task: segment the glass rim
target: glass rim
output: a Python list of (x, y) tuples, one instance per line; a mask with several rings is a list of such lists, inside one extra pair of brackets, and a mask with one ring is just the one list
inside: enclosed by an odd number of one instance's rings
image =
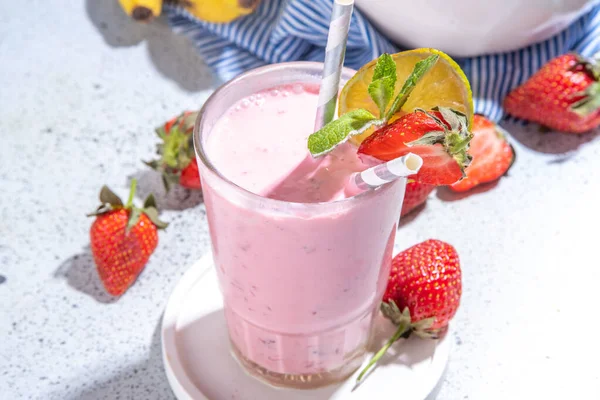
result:
[[(221, 85), (206, 99), (198, 114), (194, 125), (193, 134), (194, 150), (201, 163), (213, 174), (218, 178), (241, 193), (246, 197), (252, 200), (266, 202), (271, 204), (290, 207), (317, 208), (321, 210), (325, 207), (338, 207), (354, 202), (365, 200), (376, 195), (390, 185), (386, 184), (373, 189), (362, 192), (356, 195), (337, 200), (324, 202), (297, 202), (275, 199), (263, 196), (252, 192), (240, 186), (223, 175), (210, 160), (204, 149), (201, 139), (201, 132), (204, 119), (203, 118), (206, 111), (219, 95), (223, 91), (228, 88), (256, 75), (266, 72), (278, 71), (296, 67), (311, 70), (321, 75), (324, 64), (321, 62), (303, 61), (295, 61), (267, 65), (249, 70), (241, 74)], [(350, 68), (342, 67), (342, 75), (344, 73), (353, 75), (356, 71)]]

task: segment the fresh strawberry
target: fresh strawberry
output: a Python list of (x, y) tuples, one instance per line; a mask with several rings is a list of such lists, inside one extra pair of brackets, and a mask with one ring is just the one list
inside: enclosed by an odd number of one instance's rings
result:
[[(413, 324), (426, 319), (431, 319), (431, 324), (423, 331), (435, 333), (446, 327), (458, 309), (461, 293), (461, 272), (458, 254), (453, 246), (438, 240), (431, 239), (414, 246), (396, 255), (393, 260), (388, 284), (383, 300), (384, 304), (394, 302), (400, 310), (408, 309)], [(384, 312), (390, 318), (392, 317)]]
[(515, 157), (514, 149), (507, 141), (500, 128), (486, 118), (480, 115), (475, 115), (474, 118), (472, 132), (474, 136), (471, 142), (468, 152), (473, 158), (472, 163), (465, 169), (466, 177), (450, 186), (451, 189), (458, 192), (462, 192), (484, 183), (494, 181), (498, 179), (508, 171), (514, 161)]
[(413, 181), (410, 181), (406, 186), (404, 199), (401, 212), (401, 217), (409, 213), (422, 204), (426, 201), (430, 193), (435, 189), (435, 185), (425, 184)]
[(565, 54), (553, 59), (546, 64), (523, 84), (510, 92), (503, 102), (506, 112), (516, 117), (535, 122), (555, 130), (570, 133), (583, 133), (600, 125), (600, 60), (586, 60), (574, 54)]
[(191, 189), (201, 189), (201, 186), (198, 166), (196, 158), (192, 158), (191, 162), (181, 171), (179, 178), (179, 184), (183, 187)]
[(466, 116), (447, 108), (440, 108), (429, 112), (419, 110), (405, 115), (394, 122), (381, 128), (365, 139), (359, 147), (358, 152), (369, 155), (381, 160), (386, 161), (402, 156), (410, 152), (421, 156), (424, 162), (419, 172), (414, 177), (415, 182), (434, 185), (447, 185), (452, 184), (464, 176), (464, 170), (469, 164), (471, 159), (467, 152), (472, 135), (468, 132)]
[(197, 115), (197, 113), (187, 111), (177, 117), (172, 119), (156, 130), (156, 132), (162, 142), (157, 145), (157, 152), (162, 158), (144, 163), (162, 174), (164, 186), (168, 191), (172, 184), (178, 184), (189, 189), (201, 189), (201, 185), (196, 158), (194, 153), (192, 132)]
[(100, 277), (107, 292), (114, 296), (118, 296), (124, 293), (133, 283), (141, 272), (158, 243), (157, 229), (165, 228), (167, 224), (159, 220), (154, 197), (150, 194), (141, 209), (133, 206), (132, 202), (135, 191), (136, 181), (133, 180), (128, 202), (124, 205), (119, 197), (112, 192), (108, 187), (104, 186), (100, 193), (101, 204), (96, 211), (88, 216), (97, 216), (90, 229), (91, 250)]
[(394, 342), (413, 333), (423, 337), (436, 338), (447, 329), (448, 324), (455, 314), (459, 306), (462, 289), (460, 264), (457, 252), (451, 245), (438, 240), (431, 239), (414, 246), (400, 253), (393, 259), (390, 276), (381, 307), (382, 313), (398, 327), (395, 333), (362, 371), (357, 380), (360, 381), (366, 372), (381, 358)]

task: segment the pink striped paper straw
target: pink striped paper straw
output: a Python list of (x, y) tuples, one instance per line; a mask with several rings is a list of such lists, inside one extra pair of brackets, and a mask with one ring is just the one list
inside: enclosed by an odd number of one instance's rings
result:
[(370, 190), (400, 178), (406, 177), (417, 173), (423, 164), (422, 158), (415, 154), (409, 153), (403, 156), (352, 175), (350, 179), (357, 188), (361, 190)]

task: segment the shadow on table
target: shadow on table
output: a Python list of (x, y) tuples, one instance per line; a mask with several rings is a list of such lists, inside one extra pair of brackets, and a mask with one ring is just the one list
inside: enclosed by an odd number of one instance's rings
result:
[(600, 128), (591, 132), (583, 134), (569, 134), (557, 132), (545, 132), (536, 124), (529, 124), (524, 126), (517, 123), (503, 122), (502, 125), (509, 133), (511, 137), (532, 150), (543, 153), (556, 154), (568, 153), (593, 140), (600, 135)]
[(163, 367), (161, 347), (161, 316), (153, 333), (148, 357), (145, 361), (125, 367), (115, 375), (104, 378), (98, 381), (90, 382), (90, 387), (82, 388), (80, 392), (69, 396), (62, 396), (61, 399), (72, 400), (129, 399), (160, 400), (175, 399), (167, 380)]
[(88, 17), (92, 23), (102, 35), (106, 43), (112, 47), (128, 47), (137, 45), (143, 41), (147, 42), (149, 55), (157, 70), (166, 77), (176, 82), (183, 89), (190, 92), (198, 91), (212, 87), (216, 82), (210, 71), (189, 40), (172, 32), (161, 18), (149, 24), (136, 22), (124, 13), (117, 0), (86, 0), (86, 9)]
[(136, 197), (142, 202), (150, 193), (154, 194), (159, 210), (183, 210), (195, 207), (203, 202), (203, 195), (201, 190), (190, 190), (174, 184), (167, 193), (160, 174), (149, 168), (148, 169), (139, 171), (128, 177), (127, 185), (130, 186), (131, 179), (136, 178), (138, 182), (137, 184)]
[[(226, 388), (241, 383), (240, 379), (244, 380), (244, 393), (237, 392), (237, 399), (256, 398), (263, 400), (281, 399), (281, 391), (261, 383), (243, 372), (235, 360), (230, 356), (229, 340), (224, 340), (227, 336), (225, 321), (222, 309), (213, 312), (183, 328), (177, 335), (189, 343), (194, 343), (194, 348), (182, 352), (189, 357), (196, 355), (202, 360), (211, 360), (206, 364), (208, 376), (203, 376), (203, 382), (209, 382), (213, 379), (223, 380)], [(58, 393), (50, 397), (65, 400), (89, 400), (112, 399), (174, 400), (175, 398), (168, 383), (163, 367), (161, 343), (162, 315), (157, 323), (152, 336), (149, 352), (145, 361), (126, 366), (115, 374), (90, 383), (89, 387), (82, 388), (74, 394), (66, 395)], [(308, 392), (294, 391), (285, 396), (286, 400), (326, 400), (331, 398), (338, 389), (339, 385), (334, 385)], [(425, 349), (410, 353), (409, 359), (417, 362), (427, 356), (427, 347), (419, 346)], [(388, 330), (382, 329), (375, 335), (374, 346), (382, 344), (387, 338)], [(446, 371), (441, 379), (425, 400), (434, 400), (441, 389)], [(382, 362), (408, 362), (391, 354), (383, 358)], [(218, 399), (219, 393), (207, 393), (211, 399)], [(219, 360), (227, 362), (214, 362), (212, 355), (220, 356)], [(191, 377), (192, 381), (197, 381), (196, 377)], [(257, 393), (260, 397), (251, 396)]]
[[(436, 191), (436, 197), (441, 200), (445, 202), (451, 202), (461, 200), (467, 197), (487, 192), (495, 188), (498, 184), (501, 178), (492, 182), (481, 184), (467, 191), (463, 192), (456, 192), (447, 187), (438, 187)], [(510, 174), (510, 171), (507, 173)]]
[[(392, 364), (398, 364), (411, 366), (421, 362), (432, 356), (435, 352), (437, 341), (422, 339), (413, 335), (407, 339), (401, 339), (392, 346), (381, 358), (377, 364), (366, 373), (361, 382), (366, 382), (369, 376), (377, 370), (378, 366), (382, 366)], [(375, 353), (380, 350), (394, 333), (397, 328), (379, 313), (375, 321), (375, 330), (368, 348), (370, 352)], [(433, 400), (443, 381), (443, 376), (434, 389), (425, 400)], [(415, 342), (419, 342), (418, 345), (408, 345), (409, 342)], [(358, 391), (362, 383), (354, 389)]]
[[(377, 365), (368, 372), (363, 379), (363, 383), (370, 374), (375, 372), (378, 365), (398, 364), (411, 366), (421, 362), (432, 356), (435, 352), (437, 341), (426, 339), (422, 339), (414, 335), (406, 339), (401, 339), (392, 346), (384, 356), (380, 360)], [(390, 337), (394, 334), (396, 327), (393, 325), (379, 313), (375, 331), (368, 350), (374, 353), (381, 349)], [(445, 380), (447, 369), (447, 364), (442, 374), (436, 385), (424, 400), (435, 400), (441, 389)], [(409, 345), (409, 342), (415, 342), (419, 342), (418, 345)]]
[(114, 303), (118, 298), (107, 293), (102, 284), (98, 275), (91, 251), (89, 246), (86, 246), (83, 252), (72, 256), (62, 263), (54, 273), (54, 278), (66, 279), (68, 284), (76, 290), (86, 294), (93, 298), (100, 303)]
[(398, 229), (400, 229), (406, 226), (411, 224), (423, 211), (427, 206), (427, 202), (424, 203), (418, 206), (405, 215), (400, 217), (400, 221), (398, 225)]

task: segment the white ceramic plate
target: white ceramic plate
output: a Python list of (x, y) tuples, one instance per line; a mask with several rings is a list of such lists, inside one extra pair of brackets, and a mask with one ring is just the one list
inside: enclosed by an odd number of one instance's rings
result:
[[(279, 399), (294, 400), (308, 399), (315, 400), (330, 400), (350, 399), (355, 400), (374, 399), (383, 400), (387, 399), (420, 400), (434, 397), (448, 360), (450, 345), (449, 335), (439, 341), (423, 340), (415, 337), (397, 342), (393, 348), (397, 353), (389, 353), (361, 386), (352, 392), (357, 373), (345, 382), (314, 390), (290, 390), (271, 387), (248, 375), (231, 355), (224, 316), (222, 310), (222, 299), (212, 261), (212, 257), (209, 253), (192, 266), (183, 276), (171, 295), (164, 312), (161, 335), (163, 360), (168, 380), (177, 398), (183, 400), (271, 400)], [(377, 321), (378, 327), (373, 347), (379, 347), (393, 332), (394, 327), (382, 317)]]

